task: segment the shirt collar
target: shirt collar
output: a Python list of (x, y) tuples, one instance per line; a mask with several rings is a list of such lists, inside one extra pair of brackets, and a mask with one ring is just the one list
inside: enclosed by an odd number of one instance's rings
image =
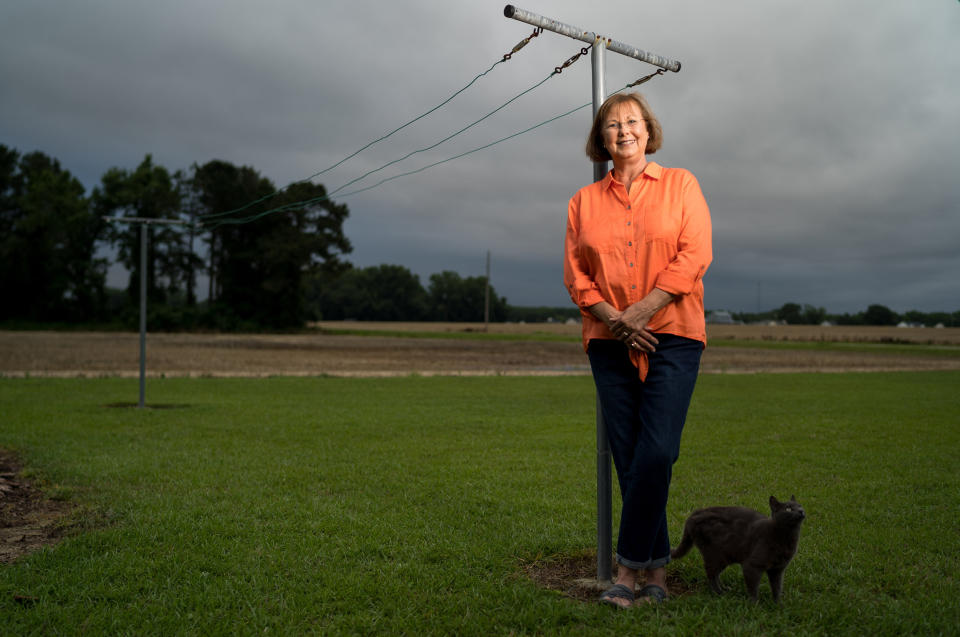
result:
[[(647, 177), (658, 180), (662, 177), (664, 169), (662, 166), (650, 160), (647, 164), (641, 177)], [(613, 177), (613, 169), (610, 169), (603, 180), (603, 188), (606, 189), (612, 188), (616, 182)]]

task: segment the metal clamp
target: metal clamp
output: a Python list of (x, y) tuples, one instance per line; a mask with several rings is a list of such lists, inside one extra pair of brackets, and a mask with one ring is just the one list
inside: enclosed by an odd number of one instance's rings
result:
[(585, 47), (580, 50), (580, 52), (574, 55), (564, 62), (561, 66), (555, 67), (554, 73), (558, 74), (562, 72), (562, 70), (570, 66), (578, 60), (582, 56), (587, 54), (592, 45), (589, 47)]
[(654, 72), (637, 80), (632, 83), (628, 84), (625, 88), (630, 88), (644, 83), (656, 76), (665, 74), (665, 69), (661, 68)]
[(502, 61), (506, 61), (510, 59), (514, 53), (516, 53), (529, 43), (532, 39), (536, 37), (543, 32), (543, 28), (535, 27), (532, 34), (514, 46), (512, 50), (508, 53), (504, 55)]

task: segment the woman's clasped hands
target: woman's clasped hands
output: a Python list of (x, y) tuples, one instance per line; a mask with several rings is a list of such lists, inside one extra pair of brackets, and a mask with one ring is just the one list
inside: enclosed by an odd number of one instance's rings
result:
[(616, 338), (626, 344), (629, 348), (649, 353), (654, 353), (656, 346), (659, 342), (646, 326), (650, 319), (652, 314), (639, 307), (640, 304), (634, 304), (622, 312), (615, 311), (611, 313), (607, 323), (610, 330)]

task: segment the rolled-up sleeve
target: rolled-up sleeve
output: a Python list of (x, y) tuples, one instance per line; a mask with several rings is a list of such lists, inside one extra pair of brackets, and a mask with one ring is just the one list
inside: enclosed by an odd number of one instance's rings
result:
[(579, 233), (580, 233), (580, 207), (581, 197), (579, 192), (569, 201), (564, 254), (564, 283), (573, 302), (583, 310), (604, 300), (603, 295), (592, 273), (592, 267), (586, 255), (581, 252)]
[(685, 172), (682, 190), (682, 210), (680, 234), (677, 240), (677, 255), (656, 277), (656, 287), (677, 296), (682, 296), (693, 292), (703, 277), (712, 260), (712, 228), (708, 206), (696, 179), (692, 174)]

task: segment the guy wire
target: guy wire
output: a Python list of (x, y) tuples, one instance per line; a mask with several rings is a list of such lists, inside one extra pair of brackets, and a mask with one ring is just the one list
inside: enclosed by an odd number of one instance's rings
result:
[(429, 110), (380, 137), (368, 143), (359, 149), (330, 166), (308, 177), (291, 183), (269, 194), (250, 202), (239, 208), (223, 212), (204, 215), (204, 218), (216, 218), (240, 212), (279, 194), (293, 185), (309, 182), (315, 178), (341, 165), (377, 143), (386, 139), (440, 109), (469, 88), (479, 79), (489, 73), (497, 66), (511, 59), (511, 57), (542, 32), (543, 28), (535, 28), (532, 34), (514, 46), (511, 52), (506, 54), (487, 69), (474, 77), (471, 81), (448, 98)]
[(556, 75), (560, 74), (564, 68), (568, 67), (588, 51), (590, 47), (584, 47), (561, 66), (556, 67), (554, 71), (541, 81), (518, 94), (482, 117), (444, 138), (429, 146), (415, 150), (398, 159), (389, 162), (350, 181), (329, 192), (327, 196), (332, 196), (345, 188), (358, 182), (369, 176), (386, 168), (407, 159), (415, 154), (431, 150), (448, 141), (487, 119), (521, 97), (535, 90)]
[(362, 175), (342, 185), (330, 192), (328, 196), (331, 196), (371, 175), (408, 158), (415, 154), (431, 150), (455, 137), (487, 119), (514, 101), (537, 88), (553, 77), (556, 73), (552, 73), (538, 83), (518, 94), (500, 106), (468, 125), (429, 146), (412, 151), (404, 156), (389, 162)]
[[(368, 191), (394, 180), (413, 175), (491, 147), (529, 132), (581, 110), (592, 105), (591, 101), (527, 128), (489, 143), (439, 161), (427, 165), (417, 169), (395, 175), (384, 179), (372, 185), (338, 195), (340, 199)], [(291, 203), (243, 218), (224, 219), (207, 227), (211, 229), (227, 224), (243, 224), (252, 222), (270, 214), (292, 210), (301, 209), (310, 205), (321, 203), (330, 199), (333, 192), (326, 195), (306, 200)], [(605, 99), (634, 86), (642, 82), (634, 82), (612, 92), (607, 95)], [(662, 73), (655, 73), (642, 79), (646, 81)], [(351, 182), (337, 189), (338, 191), (355, 182)]]

